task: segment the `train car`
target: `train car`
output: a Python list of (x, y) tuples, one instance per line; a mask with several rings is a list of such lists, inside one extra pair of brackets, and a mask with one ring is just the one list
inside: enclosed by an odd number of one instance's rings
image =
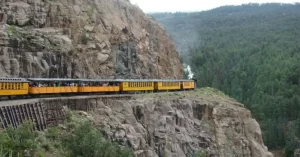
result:
[(126, 91), (124, 92), (135, 91), (153, 91), (154, 89), (154, 82), (151, 80), (119, 80), (120, 82), (120, 90), (121, 92)]
[(182, 80), (181, 83), (182, 87), (180, 87), (184, 90), (191, 90), (195, 89), (195, 81), (193, 80)]
[(156, 81), (155, 82), (155, 90), (158, 91), (168, 91), (177, 90), (181, 90), (181, 82), (177, 80), (158, 80)]
[(110, 93), (115, 93), (120, 91), (120, 81), (112, 80), (93, 79), (81, 79), (83, 80), (79, 80), (79, 84), (78, 91), (80, 93), (97, 93), (95, 92), (103, 93), (101, 92)]
[(9, 96), (7, 97), (16, 96), (20, 96), (27, 95), (28, 93), (28, 89), (29, 83), (26, 79), (22, 78), (0, 78), (0, 96)]
[(75, 79), (67, 79), (49, 78), (29, 78), (28, 80), (30, 81), (29, 86), (28, 94), (34, 95), (45, 94), (52, 94), (71, 93), (78, 93), (78, 83), (79, 81)]

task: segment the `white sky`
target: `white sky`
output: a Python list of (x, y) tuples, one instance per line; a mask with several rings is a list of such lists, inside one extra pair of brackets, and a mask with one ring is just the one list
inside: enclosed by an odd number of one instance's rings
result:
[(267, 3), (271, 2), (282, 3), (291, 3), (300, 2), (300, 0), (130, 0), (132, 4), (138, 5), (143, 11), (147, 13), (152, 12), (171, 12), (180, 11), (184, 12), (195, 11), (199, 11), (212, 9), (220, 6), (229, 5), (237, 5), (251, 3)]

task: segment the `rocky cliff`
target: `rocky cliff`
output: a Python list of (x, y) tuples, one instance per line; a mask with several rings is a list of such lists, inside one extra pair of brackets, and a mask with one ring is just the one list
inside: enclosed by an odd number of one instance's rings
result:
[(96, 102), (99, 106), (87, 117), (92, 117), (96, 125), (103, 129), (107, 136), (114, 140), (130, 144), (134, 150), (137, 157), (176, 157), (197, 156), (218, 157), (272, 157), (272, 155), (263, 143), (261, 131), (260, 127), (256, 120), (251, 117), (251, 113), (241, 104), (212, 89), (203, 89), (196, 92), (189, 92), (177, 94), (167, 94), (139, 96), (131, 100), (116, 100), (108, 103)]
[(138, 7), (134, 6), (127, 0), (0, 0), (0, 19), (1, 23), (0, 34), (0, 76), (36, 77), (87, 78), (180, 78), (183, 72), (179, 57), (175, 47), (170, 38), (159, 24), (143, 13)]

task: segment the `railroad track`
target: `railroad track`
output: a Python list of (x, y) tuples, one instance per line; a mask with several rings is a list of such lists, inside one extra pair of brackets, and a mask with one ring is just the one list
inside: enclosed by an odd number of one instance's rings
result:
[[(94, 93), (96, 94), (80, 95), (72, 95), (66, 96), (50, 95), (38, 97), (33, 97), (21, 99), (6, 99), (0, 100), (0, 107), (3, 106), (12, 106), (16, 105), (32, 103), (39, 102), (45, 100), (57, 100), (74, 98), (79, 99), (93, 98), (108, 97), (127, 97), (141, 95), (145, 95), (145, 93), (141, 93), (123, 94), (112, 94), (106, 95), (108, 94), (104, 94)], [(156, 92), (152, 94), (159, 94), (172, 93), (185, 92), (183, 91), (175, 91), (167, 92), (163, 91), (165, 92)]]

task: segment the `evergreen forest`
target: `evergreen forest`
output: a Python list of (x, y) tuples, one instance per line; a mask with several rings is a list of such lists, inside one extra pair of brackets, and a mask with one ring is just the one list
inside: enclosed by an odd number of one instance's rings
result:
[[(239, 6), (226, 6), (207, 11), (192, 13), (158, 13), (150, 15), (164, 25), (171, 35), (180, 49), (185, 49), (185, 52), (180, 55), (184, 58), (185, 63), (190, 65), (198, 82), (198, 87), (214, 87), (224, 92), (228, 95), (245, 104), (247, 108), (251, 110), (253, 117), (259, 122), (263, 132), (263, 140), (270, 150), (283, 150), (286, 156), (292, 156), (295, 149), (300, 148), (300, 35), (300, 4), (279, 4), (272, 3), (268, 4), (247, 4)], [(190, 38), (189, 34), (195, 34), (198, 36)], [(189, 39), (195, 39), (190, 42)]]

